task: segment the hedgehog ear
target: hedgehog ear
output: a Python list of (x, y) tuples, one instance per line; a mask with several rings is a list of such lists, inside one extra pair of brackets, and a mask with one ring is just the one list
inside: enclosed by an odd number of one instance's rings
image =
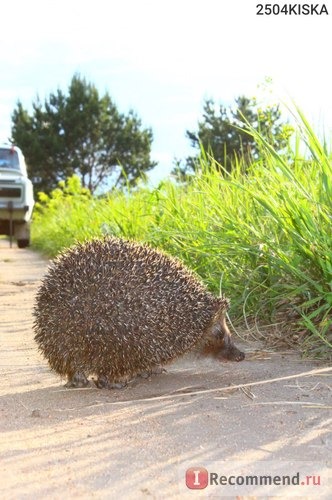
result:
[(229, 333), (226, 323), (226, 314), (229, 308), (230, 304), (229, 298), (222, 297), (219, 302), (218, 307), (214, 319), (211, 330), (211, 336), (219, 338), (224, 338), (225, 334)]
[(230, 301), (229, 299), (225, 297), (221, 297), (219, 301), (218, 311), (217, 312), (218, 318), (222, 318), (226, 314), (230, 307)]

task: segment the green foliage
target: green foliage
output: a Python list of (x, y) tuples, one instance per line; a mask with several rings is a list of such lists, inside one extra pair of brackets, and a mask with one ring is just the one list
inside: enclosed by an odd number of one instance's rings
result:
[(150, 129), (143, 129), (141, 121), (132, 110), (126, 115), (120, 113), (108, 94), (100, 97), (96, 87), (76, 74), (71, 81), (67, 96), (59, 89), (42, 103), (38, 98), (32, 105), (33, 110), (31, 115), (27, 112), (19, 101), (12, 115), (12, 136), (15, 143), (22, 148), (27, 160), (36, 191), (49, 192), (56, 187), (58, 182), (74, 174), (79, 175), (83, 186), (93, 192), (107, 182), (108, 188), (135, 183), (144, 173), (154, 167), (155, 163), (150, 160), (152, 133)]
[(198, 150), (198, 155), (186, 158), (185, 166), (178, 163), (173, 172), (180, 179), (185, 180), (188, 173), (196, 171), (200, 166), (200, 159), (203, 150), (215, 159), (214, 167), (221, 171), (230, 171), (235, 162), (240, 162), (244, 169), (253, 161), (257, 160), (260, 155), (260, 143), (253, 136), (249, 135), (242, 129), (244, 119), (278, 151), (284, 149), (288, 144), (288, 139), (292, 132), (291, 127), (281, 121), (281, 113), (278, 106), (272, 106), (264, 108), (259, 107), (255, 99), (240, 96), (235, 101), (237, 107), (229, 109), (222, 105), (217, 108), (213, 100), (208, 98), (204, 103), (202, 120), (198, 124), (198, 132), (187, 131), (187, 136), (194, 148)]
[(88, 189), (82, 187), (80, 178), (74, 175), (65, 181), (60, 181), (57, 187), (49, 194), (42, 192), (38, 192), (38, 201), (35, 205), (33, 220), (33, 227), (35, 239), (34, 243), (36, 248), (39, 248), (49, 255), (55, 255), (62, 248), (74, 243), (78, 239), (78, 235), (81, 230), (81, 240), (89, 237), (92, 233), (91, 229), (87, 223), (87, 211), (93, 211), (95, 200)]
[(299, 343), (303, 350), (319, 356), (326, 356), (331, 351), (332, 333), (332, 176), (331, 156), (317, 138), (304, 117), (300, 115), (300, 132), (308, 148), (307, 156), (302, 158), (296, 145), (291, 160), (286, 161), (263, 135), (247, 122), (246, 128), (260, 147), (261, 157), (251, 164), (244, 176), (240, 163), (235, 162), (232, 169), (221, 177), (214, 159), (202, 158), (200, 171), (187, 185), (177, 185), (167, 180), (153, 190), (145, 188), (126, 193), (115, 191), (106, 197), (97, 199), (82, 192), (76, 180), (71, 179), (44, 201), (42, 209), (37, 211), (33, 225), (33, 245), (53, 255), (74, 241), (110, 233), (148, 242), (177, 256), (198, 273), (212, 291), (218, 294), (221, 290), (232, 299), (231, 316), (247, 324), (255, 335), (266, 336), (270, 345), (288, 345)]

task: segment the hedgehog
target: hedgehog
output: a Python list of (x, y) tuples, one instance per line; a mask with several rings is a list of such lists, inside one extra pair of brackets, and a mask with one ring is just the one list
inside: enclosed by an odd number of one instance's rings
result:
[(229, 305), (228, 298), (214, 296), (194, 273), (179, 260), (147, 245), (117, 237), (108, 236), (76, 244), (63, 252), (52, 261), (37, 292), (33, 313), (35, 337), (38, 348), (48, 361), (51, 368), (62, 377), (67, 377), (66, 387), (84, 387), (90, 384), (87, 377), (92, 376), (98, 388), (121, 388), (136, 376), (162, 372), (163, 367), (188, 351), (195, 350), (204, 355), (226, 360), (241, 361), (246, 356), (233, 343), (226, 321), (226, 315)]

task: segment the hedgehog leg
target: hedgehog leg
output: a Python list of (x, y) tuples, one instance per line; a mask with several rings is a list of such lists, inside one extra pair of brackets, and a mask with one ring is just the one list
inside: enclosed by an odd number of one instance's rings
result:
[(152, 367), (151, 372), (151, 374), (155, 375), (156, 374), (167, 373), (167, 371), (164, 367), (160, 365), (155, 365), (157, 366)]
[(138, 372), (138, 377), (144, 378), (144, 379), (148, 378), (152, 375), (157, 375), (162, 373), (166, 373), (167, 371), (166, 369), (159, 365), (155, 365), (157, 366), (151, 368), (150, 370), (139, 373)]
[(65, 387), (70, 388), (81, 388), (89, 386), (90, 384), (84, 373), (80, 371), (76, 371), (72, 376), (68, 376), (68, 380), (66, 384), (65, 383)]
[(108, 379), (105, 375), (99, 375), (97, 380), (95, 382), (96, 386), (100, 389), (121, 389), (127, 386), (127, 381), (111, 382)]

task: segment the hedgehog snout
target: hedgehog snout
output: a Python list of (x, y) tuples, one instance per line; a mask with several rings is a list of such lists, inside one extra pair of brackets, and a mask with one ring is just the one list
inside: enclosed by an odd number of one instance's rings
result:
[(236, 347), (232, 339), (231, 334), (226, 323), (225, 314), (219, 314), (215, 319), (215, 320), (210, 331), (210, 335), (208, 337), (208, 342), (209, 346), (205, 352), (211, 354), (215, 357), (220, 360), (241, 361), (245, 358), (245, 354)]

